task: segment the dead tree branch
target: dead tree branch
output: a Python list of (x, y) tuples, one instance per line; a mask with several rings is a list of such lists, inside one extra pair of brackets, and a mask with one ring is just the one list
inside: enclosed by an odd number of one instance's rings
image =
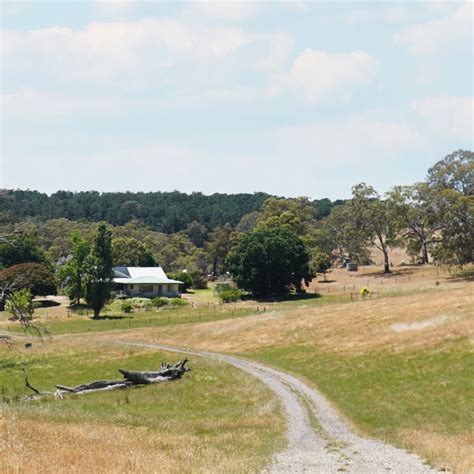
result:
[(163, 363), (159, 371), (143, 371), (145, 372), (130, 371), (123, 369), (118, 369), (125, 379), (119, 380), (101, 380), (79, 385), (74, 387), (70, 387), (59, 384), (55, 385), (57, 389), (55, 393), (49, 392), (41, 392), (29, 384), (27, 370), (23, 368), (25, 375), (25, 385), (36, 393), (37, 396), (30, 396), (25, 398), (28, 400), (35, 400), (47, 395), (53, 395), (57, 398), (61, 399), (66, 395), (76, 394), (81, 395), (90, 393), (114, 390), (140, 386), (174, 380), (181, 378), (183, 374), (191, 370), (191, 369), (184, 366), (189, 360), (186, 358), (173, 365)]
[(34, 392), (38, 395), (42, 394), (41, 393), (41, 392), (31, 385), (28, 378), (28, 372), (26, 368), (27, 367), (22, 367), (22, 369), (24, 373), (25, 384), (27, 388), (28, 388)]

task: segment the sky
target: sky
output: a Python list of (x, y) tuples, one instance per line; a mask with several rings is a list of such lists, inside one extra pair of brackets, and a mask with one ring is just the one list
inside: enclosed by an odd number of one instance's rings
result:
[(455, 149), (473, 149), (473, 4), (469, 2), (387, 1), (239, 2), (219, 1), (211, 2), (105, 1), (18, 2), (1, 0), (1, 151), (0, 188), (30, 189), (50, 193), (60, 190), (218, 192), (233, 193), (262, 191), (281, 196), (337, 199), (350, 197), (351, 186), (364, 181), (383, 193), (393, 186), (424, 180), (428, 168)]

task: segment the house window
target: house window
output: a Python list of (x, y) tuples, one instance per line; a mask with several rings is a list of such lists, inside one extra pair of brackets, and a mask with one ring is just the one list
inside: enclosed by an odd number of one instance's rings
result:
[(153, 285), (142, 285), (141, 288), (141, 292), (144, 293), (152, 293), (153, 291)]
[(163, 290), (164, 292), (168, 292), (168, 285), (163, 285)]
[(130, 285), (129, 285), (131, 290), (133, 290), (134, 289), (134, 285), (132, 284)]

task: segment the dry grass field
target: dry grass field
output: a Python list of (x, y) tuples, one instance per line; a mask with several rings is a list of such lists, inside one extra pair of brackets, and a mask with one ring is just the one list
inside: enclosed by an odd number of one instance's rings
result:
[(24, 386), (20, 364), (26, 364), (29, 368), (31, 383), (42, 390), (52, 390), (55, 383), (74, 385), (96, 379), (118, 378), (117, 367), (141, 370), (157, 368), (162, 360), (175, 361), (178, 355), (141, 348), (126, 348), (96, 341), (84, 335), (58, 337), (51, 342), (35, 344), (34, 353), (24, 351), (20, 357), (1, 347), (1, 362), (0, 383), (2, 390), (0, 421), (0, 472), (11, 473), (108, 472), (253, 472), (259, 470), (274, 451), (282, 446), (284, 425), (279, 406), (272, 392), (248, 375), (218, 363), (193, 357), (190, 363), (192, 370), (182, 380), (129, 390), (68, 397), (61, 401), (50, 399), (33, 402), (20, 401), (18, 397), (30, 393)]
[[(308, 293), (318, 292), (322, 297), (274, 302), (247, 301), (233, 305), (216, 305), (215, 295), (210, 290), (190, 296), (195, 305), (170, 311), (133, 314), (133, 325), (125, 320), (90, 321), (83, 316), (66, 317), (64, 308), (56, 308), (57, 314), (42, 314), (40, 320), (57, 330), (52, 342), (37, 347), (34, 355), (22, 353), (31, 366), (31, 379), (49, 382), (75, 383), (90, 379), (91, 371), (98, 370), (97, 376), (111, 377), (112, 367), (138, 365), (176, 356), (112, 345), (115, 339), (157, 342), (185, 347), (238, 354), (291, 372), (322, 391), (356, 430), (419, 453), (437, 467), (460, 473), (474, 472), (474, 406), (473, 395), (474, 285), (471, 268), (460, 275), (440, 267), (394, 267), (392, 275), (384, 276), (377, 267), (364, 267), (358, 272), (335, 270), (327, 276), (330, 283), (312, 282)], [(106, 395), (107, 404), (100, 394), (60, 403), (48, 402), (28, 406), (15, 400), (14, 393), (26, 393), (13, 355), (2, 351), (1, 385), (9, 387), (2, 405), (1, 472), (21, 472), (26, 469), (41, 472), (61, 472), (67, 462), (69, 472), (87, 471), (92, 464), (95, 472), (246, 472), (258, 470), (282, 442), (283, 424), (276, 400), (260, 383), (232, 368), (207, 361), (192, 360), (194, 370), (180, 382), (149, 388), (130, 393), (128, 404), (123, 393)], [(370, 295), (362, 299), (358, 290), (368, 286)], [(12, 325), (3, 317), (2, 328)]]
[(331, 275), (332, 283), (316, 283), (311, 287), (326, 295), (347, 295), (365, 286), (375, 292), (374, 296), (319, 305), (310, 300), (292, 304), (286, 303), (268, 304), (268, 312), (240, 318), (180, 326), (179, 332), (170, 327), (135, 332), (127, 335), (138, 340), (152, 340), (167, 344), (238, 354), (261, 360), (299, 375), (324, 392), (347, 418), (361, 431), (418, 452), (437, 466), (463, 473), (474, 471), (473, 427), (474, 423), (474, 384), (473, 348), (474, 332), (474, 285), (471, 274), (459, 275), (434, 267), (397, 267), (392, 275), (384, 276), (372, 267), (367, 267), (356, 273), (336, 269)]

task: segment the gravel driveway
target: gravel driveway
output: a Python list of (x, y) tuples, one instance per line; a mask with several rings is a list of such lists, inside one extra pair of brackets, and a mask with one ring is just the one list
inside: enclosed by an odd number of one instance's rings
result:
[(429, 467), (416, 455), (376, 440), (363, 438), (353, 433), (337, 414), (325, 398), (315, 390), (294, 377), (256, 362), (221, 354), (183, 349), (159, 344), (125, 341), (116, 341), (120, 344), (152, 348), (209, 358), (233, 365), (257, 378), (267, 385), (279, 398), (286, 411), (288, 421), (287, 436), (288, 445), (285, 451), (275, 454), (271, 464), (263, 471), (273, 473), (334, 473), (338, 472), (359, 473), (401, 473), (408, 474), (437, 472)]

